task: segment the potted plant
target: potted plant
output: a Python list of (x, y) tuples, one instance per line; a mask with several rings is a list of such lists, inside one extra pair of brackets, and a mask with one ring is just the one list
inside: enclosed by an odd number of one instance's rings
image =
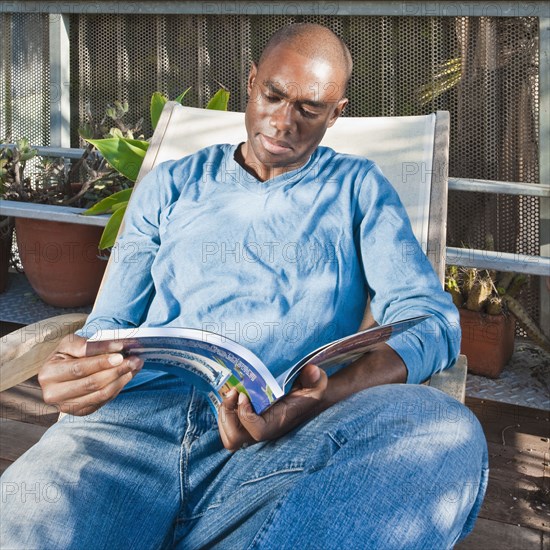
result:
[[(88, 108), (86, 121), (79, 130), (80, 135), (87, 143), (81, 157), (70, 165), (63, 159), (43, 159), (34, 182), (24, 175), (26, 162), (37, 155), (26, 139), (18, 140), (14, 146), (4, 145), (0, 150), (0, 159), (4, 157), (9, 164), (2, 177), (3, 186), (1, 195), (4, 199), (84, 208), (87, 214), (112, 213), (105, 230), (94, 226), (17, 217), (15, 224), (20, 257), (26, 275), (37, 294), (48, 304), (63, 307), (76, 307), (93, 303), (107, 262), (108, 252), (100, 255), (99, 250), (109, 249), (113, 245), (127, 204), (149, 143), (140, 134), (142, 121), (132, 126), (123, 120), (128, 111), (128, 103), (114, 102), (113, 106), (108, 106), (102, 120), (97, 124)], [(151, 99), (151, 122), (154, 129), (168, 97), (155, 91)], [(221, 87), (207, 104), (208, 109), (226, 110), (230, 92)], [(175, 100), (182, 102), (189, 88)]]
[[(62, 307), (76, 307), (90, 304), (94, 301), (106, 265), (105, 256), (100, 256), (98, 246), (102, 231), (100, 227), (47, 220), (18, 217), (14, 221), (20, 259), (29, 282), (40, 298), (52, 305)], [(0, 180), (2, 185), (1, 194), (3, 199), (54, 205), (86, 208), (100, 198), (132, 185), (109, 167), (91, 145), (87, 146), (78, 160), (69, 165), (63, 158), (52, 159), (44, 158), (37, 167), (34, 179), (24, 173), (31, 158), (38, 160), (37, 151), (32, 149), (27, 139), (21, 138), (13, 145), (1, 144), (0, 149), (0, 161), (2, 165)], [(90, 116), (87, 124), (97, 132), (102, 131), (104, 120), (96, 126)]]
[[(119, 174), (133, 182), (137, 179), (142, 163), (149, 145), (148, 141), (136, 139), (119, 131), (113, 133), (105, 139), (94, 139), (86, 138), (87, 142), (98, 149), (107, 161)], [(116, 193), (109, 197), (100, 201), (82, 214), (87, 215), (96, 215), (109, 213), (111, 216), (103, 232), (99, 245), (102, 250), (109, 249), (114, 245), (132, 190), (131, 188)], [(165, 104), (170, 99), (159, 92), (155, 92), (151, 98), (150, 107), (151, 127), (155, 129)], [(222, 86), (212, 97), (207, 104), (206, 109), (219, 110), (227, 110), (230, 92)], [(181, 103), (190, 87), (174, 100)]]
[[(26, 161), (32, 158), (33, 154), (29, 153), (28, 156), (22, 155), (19, 149), (12, 151), (3, 147), (3, 142), (0, 142), (0, 197), (4, 197), (9, 189), (11, 183), (23, 178)], [(14, 218), (7, 216), (0, 216), (0, 292), (4, 291), (7, 285), (8, 279), (8, 273), (11, 259), (12, 237), (14, 226)]]
[(13, 219), (6, 216), (1, 216), (0, 219), (0, 293), (5, 291), (8, 280), (8, 273), (11, 260), (12, 237), (13, 227)]
[(527, 281), (527, 276), (520, 274), (473, 268), (460, 268), (456, 266), (448, 266), (446, 271), (445, 288), (452, 296), (453, 301), (459, 310), (462, 334), (461, 351), (468, 359), (468, 370), (473, 373), (493, 378), (498, 378), (513, 352), (516, 322), (522, 327), (530, 338), (544, 349), (550, 352), (550, 342), (517, 299), (517, 297)]

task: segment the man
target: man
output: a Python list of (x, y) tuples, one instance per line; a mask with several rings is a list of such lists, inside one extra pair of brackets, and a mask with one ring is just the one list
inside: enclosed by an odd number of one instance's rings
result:
[[(480, 426), (466, 408), (437, 390), (415, 384), (453, 363), (458, 352), (457, 314), (427, 261), (402, 259), (402, 246), (415, 240), (397, 195), (372, 162), (318, 147), (327, 128), (332, 126), (347, 104), (344, 96), (352, 65), (348, 49), (331, 31), (318, 25), (298, 24), (277, 31), (248, 77), (247, 140), (245, 144), (213, 146), (176, 162), (165, 163), (147, 177), (135, 191), (104, 290), (81, 336), (106, 328), (140, 326), (220, 326), (254, 350), (276, 374), (317, 345), (357, 330), (369, 296), (373, 315), (380, 324), (426, 312), (434, 315), (426, 325), (377, 348), (329, 377), (314, 365), (306, 366), (293, 392), (258, 417), (245, 397), (233, 392), (222, 403), (217, 424), (204, 396), (178, 379), (149, 371), (135, 358), (124, 358), (115, 347), (110, 354), (86, 358), (84, 337), (67, 338), (39, 372), (45, 400), (71, 413), (49, 431), (37, 445), (7, 470), (2, 483), (55, 488), (55, 498), (23, 501), (12, 489), (3, 499), (2, 543), (8, 548), (296, 548), (449, 548), (471, 529), (483, 497), (487, 478), (487, 447)], [(267, 329), (249, 341), (238, 327), (252, 322)], [(238, 251), (254, 242), (261, 245), (253, 261), (244, 262)], [(203, 254), (207, 242), (234, 252), (217, 258)], [(292, 243), (301, 254), (292, 259), (284, 255), (282, 243)], [(288, 327), (297, 328), (301, 338), (289, 337)]]

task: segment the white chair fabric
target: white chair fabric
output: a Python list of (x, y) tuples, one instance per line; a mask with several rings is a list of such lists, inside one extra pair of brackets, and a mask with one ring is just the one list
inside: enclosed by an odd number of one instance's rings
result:
[[(340, 117), (333, 127), (329, 128), (321, 144), (332, 148), (338, 152), (366, 157), (375, 161), (398, 192), (411, 220), (413, 230), (423, 249), (427, 250), (431, 186), (436, 115), (397, 117)], [(160, 162), (176, 159), (193, 153), (205, 147), (218, 143), (236, 143), (246, 141), (246, 132), (243, 113), (217, 111), (185, 107), (175, 103), (169, 103), (157, 127), (156, 134), (151, 143), (138, 180)]]

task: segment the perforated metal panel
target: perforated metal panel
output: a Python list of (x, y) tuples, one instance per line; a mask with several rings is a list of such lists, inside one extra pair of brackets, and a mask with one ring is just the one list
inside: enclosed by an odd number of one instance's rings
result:
[(41, 14), (0, 14), (0, 42), (1, 46), (0, 61), (0, 99), (1, 103), (0, 116), (0, 139), (9, 136), (16, 138), (26, 136), (36, 145), (48, 145), (50, 126), (49, 49), (48, 16)]
[[(447, 108), (451, 113), (451, 142), (450, 173), (455, 177), (534, 182), (538, 181), (537, 121), (538, 117), (538, 18), (390, 17), (364, 17), (206, 16), (82, 16), (77, 17), (74, 65), (80, 75), (80, 87), (74, 90), (82, 111), (83, 101), (90, 101), (94, 109), (99, 110), (111, 99), (129, 99), (134, 119), (147, 112), (147, 102), (152, 91), (160, 90), (174, 97), (189, 86), (193, 87), (189, 98), (190, 104), (203, 106), (220, 83), (232, 92), (230, 109), (244, 110), (246, 102), (244, 83), (251, 60), (256, 60), (269, 36), (282, 25), (299, 20), (326, 24), (349, 44), (355, 63), (349, 94), (348, 116), (381, 116), (421, 114)], [(538, 226), (539, 220), (538, 199), (465, 193), (450, 193), (448, 245), (483, 248), (486, 233), (494, 234), (497, 250), (537, 255), (539, 250)], [(523, 299), (533, 314), (538, 317), (538, 285), (532, 284)], [(145, 132), (151, 132), (145, 122)], [(429, 95), (421, 101), (422, 93)]]
[[(221, 83), (231, 91), (230, 110), (244, 110), (246, 102), (245, 80), (251, 60), (256, 60), (269, 36), (283, 24), (304, 20), (328, 25), (347, 42), (354, 58), (354, 72), (349, 90), (348, 116), (376, 116), (422, 114), (445, 108), (451, 112), (450, 174), (456, 177), (533, 182), (539, 182), (538, 149), (538, 66), (539, 62), (538, 17), (511, 17), (286, 16), (272, 15), (171, 15), (75, 14), (70, 17), (72, 146), (79, 146), (77, 130), (87, 102), (98, 117), (114, 99), (130, 101), (129, 122), (144, 117), (144, 135), (151, 135), (147, 113), (151, 94), (158, 89), (173, 98), (192, 85), (187, 104), (203, 107)], [(1, 16), (2, 44), (27, 51), (22, 64), (17, 65), (18, 56), (2, 53), (2, 77), (12, 79), (2, 84), (2, 102), (5, 107), (15, 90), (24, 90), (25, 103), (14, 103), (14, 113), (4, 107), (0, 123), (0, 134), (12, 127), (47, 145), (47, 72), (44, 68), (43, 52), (48, 50), (44, 19), (30, 15)], [(448, 245), (483, 248), (486, 233), (493, 233), (498, 251), (539, 254), (539, 199), (456, 192), (450, 194)], [(523, 299), (533, 315), (538, 316), (538, 285), (534, 279)], [(29, 43), (17, 42), (24, 31)], [(18, 74), (26, 75), (17, 85)], [(17, 127), (9, 120), (18, 117)]]

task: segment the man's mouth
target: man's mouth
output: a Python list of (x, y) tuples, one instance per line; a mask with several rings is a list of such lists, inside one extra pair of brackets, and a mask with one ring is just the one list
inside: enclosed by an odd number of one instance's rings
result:
[(270, 138), (262, 134), (259, 134), (260, 141), (265, 150), (272, 154), (276, 155), (283, 154), (289, 152), (291, 148), (288, 143)]

